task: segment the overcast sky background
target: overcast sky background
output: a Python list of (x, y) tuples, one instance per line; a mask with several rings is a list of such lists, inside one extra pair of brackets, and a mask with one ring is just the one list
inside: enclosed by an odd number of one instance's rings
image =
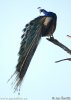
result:
[(14, 89), (10, 86), (13, 80), (13, 78), (8, 84), (7, 81), (13, 73), (14, 73), (16, 64), (17, 64), (18, 54), (19, 49), (21, 40), (22, 30), (24, 27), (26, 23), (40, 15), (39, 11), (38, 11), (37, 7), (41, 7), (49, 11), (52, 11), (56, 13), (57, 15), (57, 27), (55, 32), (54, 35), (59, 41), (63, 43), (70, 48), (71, 48), (71, 39), (67, 38), (66, 35), (71, 35), (71, 0), (28, 0), (0, 0), (0, 98), (12, 98), (17, 97), (26, 98), (29, 100), (52, 100), (52, 97), (59, 97), (63, 96), (66, 97), (71, 96), (71, 62), (67, 61), (59, 63), (53, 63), (57, 60), (63, 59), (64, 58), (71, 57), (71, 56), (64, 51), (62, 49), (47, 41), (46, 38), (42, 38), (38, 47), (31, 62), (27, 72), (24, 80), (21, 87), (20, 95), (19, 96), (17, 92), (15, 93), (13, 93)]

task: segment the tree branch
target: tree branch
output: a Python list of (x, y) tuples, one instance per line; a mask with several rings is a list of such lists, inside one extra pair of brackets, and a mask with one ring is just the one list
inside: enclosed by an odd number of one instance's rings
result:
[[(69, 54), (71, 55), (71, 50), (63, 44), (56, 39), (55, 40), (52, 36), (51, 38), (47, 38), (47, 40), (58, 46), (68, 53)], [(67, 60), (71, 61), (71, 58), (66, 58), (68, 59), (64, 59), (54, 62), (56, 63), (66, 60)]]

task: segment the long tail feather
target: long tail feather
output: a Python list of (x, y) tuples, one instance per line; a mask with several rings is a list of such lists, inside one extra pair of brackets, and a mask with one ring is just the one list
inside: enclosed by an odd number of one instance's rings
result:
[[(51, 17), (44, 16), (40, 16), (31, 21), (27, 24), (26, 25), (24, 29), (23, 30), (24, 34), (21, 36), (22, 40), (19, 52), (18, 55), (19, 53), (18, 65), (17, 63), (15, 74), (16, 74), (15, 81), (14, 81), (16, 85), (15, 86), (15, 90), (17, 90), (19, 86), (20, 86), (25, 75), (30, 63), (36, 49), (38, 45), (41, 38), (41, 37), (46, 36), (52, 36), (53, 32), (55, 31), (56, 25), (56, 20), (55, 20)], [(14, 75), (13, 73), (12, 77)]]
[(41, 17), (41, 16), (37, 18), (32, 21), (28, 24), (27, 23), (26, 27), (24, 31), (24, 35), (22, 35), (22, 40), (20, 49), (19, 54), (18, 65), (17, 63), (16, 69), (16, 73), (15, 71), (16, 75), (16, 79), (15, 77), (16, 82), (16, 86), (15, 89), (17, 89), (17, 88), (21, 83), (23, 79), (23, 78), (25, 75), (31, 60), (38, 45), (42, 35), (41, 36), (41, 31), (44, 18), (45, 17)]

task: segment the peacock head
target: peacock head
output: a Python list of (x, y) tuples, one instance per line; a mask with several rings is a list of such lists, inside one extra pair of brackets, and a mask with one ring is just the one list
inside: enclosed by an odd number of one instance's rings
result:
[(45, 16), (56, 18), (57, 18), (56, 14), (54, 12), (46, 11), (47, 10), (40, 8), (42, 7), (38, 7), (38, 8), (41, 14), (42, 12), (44, 15)]

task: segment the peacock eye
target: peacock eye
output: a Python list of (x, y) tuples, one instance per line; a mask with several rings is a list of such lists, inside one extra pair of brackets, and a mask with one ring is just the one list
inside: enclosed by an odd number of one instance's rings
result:
[(33, 22), (30, 22), (30, 25), (33, 25)]
[(40, 12), (43, 12), (43, 9), (40, 9)]
[(26, 29), (26, 28), (24, 28), (23, 30), (25, 33)]
[(30, 24), (26, 24), (25, 27), (28, 27), (29, 25)]

